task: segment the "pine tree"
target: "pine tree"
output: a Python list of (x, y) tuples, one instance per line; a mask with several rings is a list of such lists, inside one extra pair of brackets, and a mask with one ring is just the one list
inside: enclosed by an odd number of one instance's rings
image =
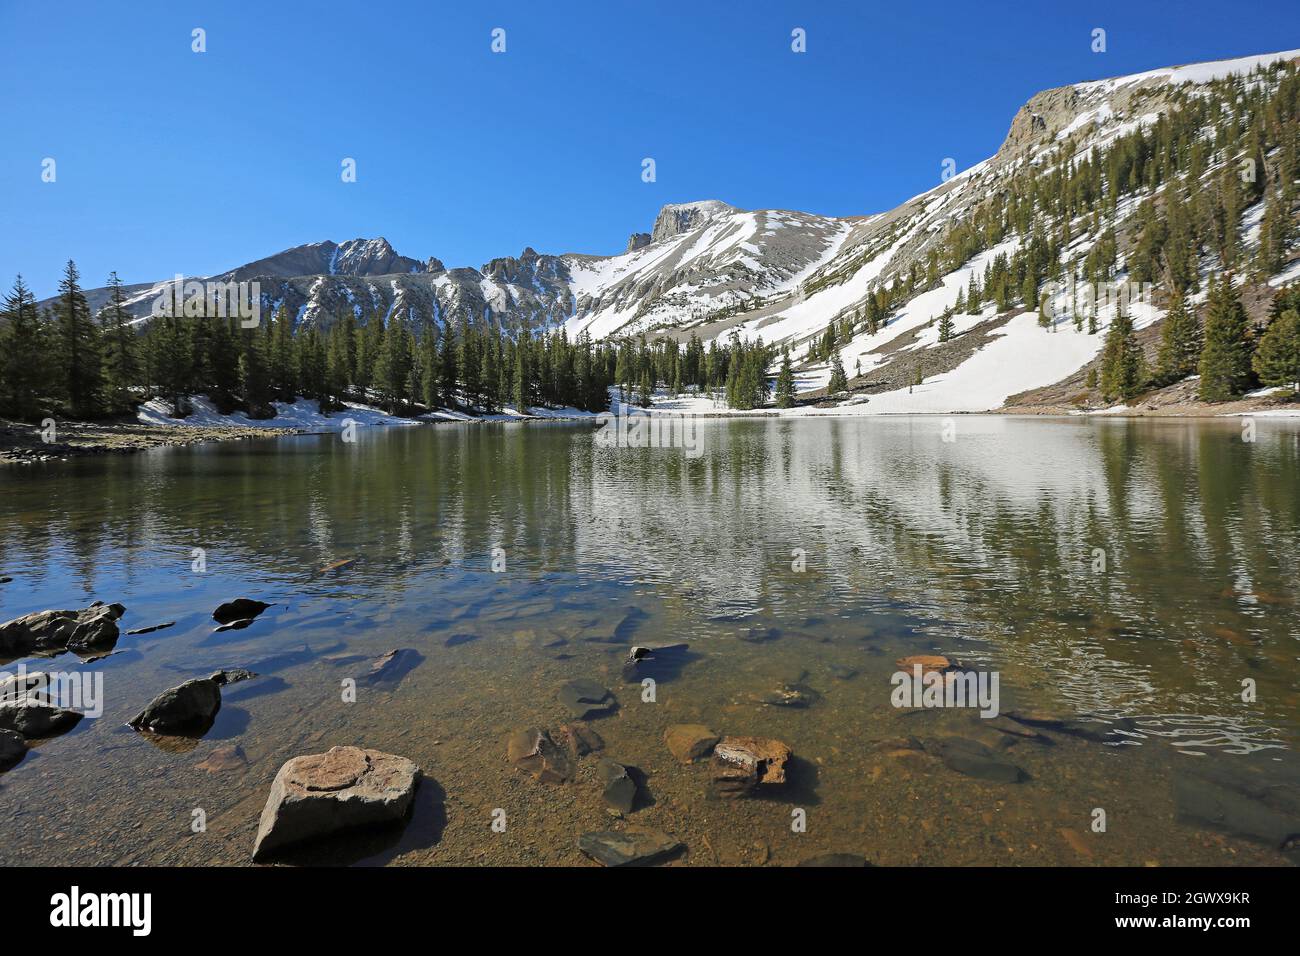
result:
[(109, 303), (99, 316), (104, 333), (103, 349), (104, 398), (107, 409), (113, 412), (122, 412), (131, 407), (132, 387), (139, 383), (139, 367), (136, 354), (137, 337), (130, 327), (130, 316), (125, 307), (125, 297), (121, 281), (116, 272), (111, 272), (108, 281), (110, 293)]
[(1165, 385), (1182, 380), (1196, 371), (1203, 344), (1203, 335), (1199, 320), (1194, 310), (1189, 310), (1182, 296), (1177, 292), (1162, 325), (1161, 340), (1157, 356), (1156, 378), (1159, 384)]
[(947, 343), (952, 337), (954, 328), (954, 324), (951, 311), (946, 309), (941, 315), (938, 328), (939, 343)]
[(1207, 402), (1223, 402), (1244, 391), (1249, 381), (1250, 373), (1250, 353), (1247, 315), (1232, 284), (1231, 274), (1216, 282), (1212, 282), (1209, 292), (1204, 332), (1204, 342), (1199, 362), (1200, 381), (1199, 392), (1201, 400)]
[(91, 317), (89, 306), (80, 285), (80, 277), (73, 260), (68, 260), (58, 291), (58, 300), (55, 309), (57, 324), (57, 337), (62, 393), (67, 399), (71, 413), (79, 417), (93, 417), (101, 411), (100, 389), (101, 383), (99, 346), (97, 329)]
[(1143, 383), (1142, 352), (1137, 342), (1132, 319), (1119, 308), (1108, 330), (1103, 349), (1100, 380), (1102, 396), (1107, 401), (1128, 401), (1140, 393)]
[(266, 336), (258, 330), (241, 330), (242, 342), (239, 363), (240, 388), (244, 405), (251, 418), (260, 419), (273, 417), (274, 409), (272, 402), (274, 395), (266, 353)]
[(839, 352), (835, 351), (832, 358), (832, 369), (830, 379), (827, 388), (828, 395), (835, 395), (848, 390), (848, 381)]
[(449, 410), (457, 407), (456, 399), (457, 373), (457, 350), (454, 330), (450, 322), (443, 325), (442, 335), (439, 344), (439, 364), (440, 368), (439, 387), (441, 398), (440, 404)]
[(791, 359), (787, 351), (783, 356), (781, 365), (776, 384), (776, 405), (780, 408), (788, 408), (793, 407), (795, 400), (795, 384)]
[(1262, 384), (1273, 386), (1292, 386), (1300, 392), (1300, 312), (1290, 308), (1270, 322), (1252, 359), (1252, 365)]
[(48, 359), (48, 342), (34, 297), (19, 275), (0, 306), (0, 414), (24, 421), (34, 421), (39, 415), (39, 397), (46, 382)]
[(530, 372), (527, 355), (529, 340), (526, 330), (516, 344), (515, 366), (513, 378), (514, 390), (513, 403), (518, 414), (527, 414), (530, 405), (531, 393)]

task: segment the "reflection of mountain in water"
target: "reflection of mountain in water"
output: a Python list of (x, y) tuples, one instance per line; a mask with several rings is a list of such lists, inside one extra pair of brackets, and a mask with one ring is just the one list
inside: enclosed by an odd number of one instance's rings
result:
[[(1298, 705), (1290, 686), (1297, 626), (1292, 559), (1300, 542), (1296, 431), (1286, 424), (1262, 429), (1257, 444), (1243, 444), (1236, 423), (938, 418), (701, 422), (702, 456), (693, 459), (673, 450), (594, 448), (589, 427), (562, 424), (415, 428), (374, 431), (352, 446), (331, 435), (203, 447), (10, 471), (0, 521), (0, 564), (20, 569), (31, 599), (66, 603), (79, 588), (92, 596), (108, 574), (163, 587), (199, 546), (228, 574), (287, 594), (379, 598), (391, 605), (404, 593), (427, 594), (444, 571), (469, 572), (467, 601), (502, 579), (471, 583), (501, 547), (511, 571), (588, 575), (654, 589), (685, 636), (769, 625), (836, 641), (909, 623), (973, 663), (999, 667), (1007, 686), (1049, 687), (1079, 710), (1163, 716), (1148, 731), (1199, 745), (1221, 745), (1269, 736), (1258, 724), (1294, 728)], [(1241, 680), (1258, 682), (1260, 705), (1241, 714)], [(323, 569), (343, 559), (356, 559), (342, 575)], [(20, 614), (18, 594), (11, 584), (4, 598)], [(791, 570), (802, 551), (806, 571)], [(950, 420), (956, 440), (942, 440)]]

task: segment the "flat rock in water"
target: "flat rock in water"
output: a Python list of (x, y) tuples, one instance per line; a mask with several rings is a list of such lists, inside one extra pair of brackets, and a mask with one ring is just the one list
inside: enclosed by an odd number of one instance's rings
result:
[(374, 660), (368, 672), (362, 679), (369, 684), (396, 684), (423, 661), (423, 656), (413, 649), (392, 649)]
[(213, 619), (224, 625), (239, 621), (250, 621), (272, 605), (258, 600), (245, 598), (238, 598), (221, 604), (213, 613)]
[(555, 784), (566, 782), (573, 778), (573, 766), (567, 749), (557, 745), (546, 731), (530, 728), (513, 732), (507, 739), (507, 757), (516, 768), (530, 774), (542, 783)]
[(945, 737), (925, 743), (925, 751), (937, 757), (950, 769), (969, 777), (1000, 783), (1018, 783), (1029, 778), (1022, 768), (999, 757), (992, 748), (978, 741), (957, 737)]
[(1263, 767), (1238, 765), (1229, 768), (1207, 766), (1178, 772), (1172, 780), (1177, 819), (1186, 824), (1210, 828), (1290, 853), (1300, 849), (1300, 762), (1282, 763), (1271, 761)]
[(352, 829), (398, 822), (408, 816), (421, 772), (417, 765), (403, 757), (355, 747), (335, 747), (326, 753), (295, 757), (284, 764), (276, 775), (262, 815), (253, 850), (253, 860), (258, 860), (287, 847)]
[(916, 666), (920, 666), (923, 674), (928, 673), (940, 673), (948, 670), (954, 666), (948, 657), (937, 655), (913, 655), (897, 659), (896, 666), (901, 670), (911, 673)]
[(0, 624), (0, 655), (17, 656), (37, 651), (65, 650), (100, 647), (115, 641), (119, 635), (117, 621), (126, 610), (122, 604), (107, 605), (101, 602), (96, 602), (83, 610), (48, 610), (37, 612)]
[(784, 683), (778, 685), (772, 690), (759, 696), (756, 700), (763, 705), (797, 709), (802, 709), (808, 707), (820, 697), (818, 693), (805, 685)]
[(603, 750), (605, 746), (603, 738), (587, 724), (580, 722), (573, 722), (560, 727), (560, 733), (569, 749), (575, 756), (580, 757)]
[(169, 621), (153, 625), (126, 631), (127, 636), (143, 635), (151, 633), (174, 626), (176, 622)]
[(708, 757), (721, 737), (702, 724), (677, 724), (669, 727), (665, 733), (665, 743), (672, 754), (680, 763), (688, 764)]
[(34, 697), (24, 697), (0, 702), (0, 729), (16, 732), (28, 740), (55, 736), (67, 732), (83, 718), (82, 712), (58, 707)]
[(712, 786), (714, 794), (722, 797), (737, 797), (752, 793), (758, 786), (781, 784), (786, 781), (786, 766), (792, 755), (791, 749), (780, 740), (743, 736), (729, 736), (722, 739), (714, 746), (712, 768)]
[(625, 682), (631, 683), (638, 682), (647, 677), (661, 678), (671, 675), (672, 671), (684, 663), (689, 646), (686, 642), (656, 647), (632, 646), (622, 666), (622, 677)]
[(210, 773), (226, 772), (243, 768), (247, 766), (246, 756), (242, 748), (237, 745), (228, 745), (216, 748), (205, 760), (197, 764), (197, 768)]
[(601, 831), (586, 833), (579, 837), (578, 846), (582, 853), (606, 866), (615, 867), (653, 865), (669, 858), (683, 849), (683, 844), (658, 831), (642, 829), (631, 829), (623, 831)]
[(454, 634), (445, 640), (444, 646), (451, 647), (466, 644), (478, 639), (479, 635), (475, 633), (465, 632)]
[(597, 765), (597, 772), (604, 787), (602, 797), (607, 805), (625, 814), (632, 812), (637, 797), (637, 784), (629, 774), (627, 767), (607, 758), (602, 758)]
[(598, 683), (588, 679), (573, 679), (562, 684), (559, 691), (559, 699), (570, 711), (576, 719), (586, 719), (607, 714), (615, 707), (616, 701), (610, 691)]
[(1111, 735), (1114, 730), (1131, 730), (1136, 725), (1130, 720), (1122, 720), (1114, 723), (1082, 721), (1075, 718), (1030, 711), (1012, 710), (1004, 713), (1012, 721), (1030, 727), (1049, 730), (1097, 743), (1104, 743), (1112, 740)]
[(8, 771), (22, 761), (28, 752), (28, 748), (24, 737), (18, 732), (8, 729), (0, 729), (0, 772)]

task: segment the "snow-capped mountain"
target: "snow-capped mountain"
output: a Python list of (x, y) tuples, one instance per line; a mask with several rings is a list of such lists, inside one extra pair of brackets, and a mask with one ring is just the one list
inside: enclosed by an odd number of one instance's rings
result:
[[(1300, 59), (1300, 50), (1157, 70), (1119, 78), (1075, 84), (1037, 94), (1017, 112), (996, 155), (885, 213), (839, 219), (787, 210), (742, 210), (717, 200), (665, 205), (648, 232), (633, 232), (624, 253), (608, 256), (540, 254), (531, 249), (472, 268), (447, 268), (436, 258), (419, 260), (400, 255), (383, 238), (304, 244), (211, 278), (260, 282), (264, 312), (285, 309), (298, 326), (330, 324), (349, 311), (361, 322), (400, 316), (418, 330), (461, 322), (494, 324), (509, 330), (564, 328), (571, 337), (587, 332), (595, 339), (639, 335), (712, 340), (737, 334), (791, 347), (796, 358), (833, 322), (859, 317), (881, 290), (906, 282), (916, 293), (891, 301), (883, 323), (872, 331), (856, 325), (850, 340), (836, 342), (844, 365), (870, 397), (872, 410), (950, 411), (995, 408), (1016, 393), (1062, 381), (1092, 363), (1101, 348), (1108, 316), (1103, 309), (1091, 334), (1064, 323), (1044, 331), (1032, 310), (984, 308), (952, 315), (954, 336), (941, 343), (936, 320), (959, 305), (959, 296), (999, 256), (1012, 256), (1028, 242), (1026, 223), (954, 267), (942, 257), (946, 238), (992, 196), (1011, 192), (1025, 170), (1068, 170), (1132, 131), (1157, 125), (1188, 94), (1209, 95), (1207, 83), (1235, 75), (1251, 78), (1261, 66)], [(1063, 225), (1062, 261), (1078, 262), (1108, 229), (1130, 243), (1137, 198)], [(133, 314), (147, 316), (154, 294), (147, 285), (129, 286)], [(830, 370), (809, 360), (800, 379), (805, 390), (825, 385)], [(1257, 241), (1261, 208), (1251, 207), (1242, 216), (1242, 243)], [(1163, 316), (1159, 302), (1134, 307), (1135, 325), (1142, 330)], [(88, 294), (93, 308), (104, 304), (104, 289)]]

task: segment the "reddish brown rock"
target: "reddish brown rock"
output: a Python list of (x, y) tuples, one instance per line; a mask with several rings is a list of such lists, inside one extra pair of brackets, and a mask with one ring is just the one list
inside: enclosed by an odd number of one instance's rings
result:
[(792, 750), (781, 741), (755, 737), (732, 736), (723, 738), (714, 746), (712, 771), (712, 786), (715, 794), (722, 797), (737, 797), (746, 795), (761, 785), (777, 785), (785, 782), (787, 764), (792, 756)]
[(680, 763), (689, 764), (709, 756), (720, 737), (707, 727), (700, 724), (677, 724), (669, 727), (665, 733), (665, 742), (672, 754)]
[(572, 762), (566, 748), (559, 746), (546, 731), (530, 728), (512, 733), (507, 740), (507, 757), (516, 768), (532, 775), (541, 782), (551, 784), (565, 783), (573, 777)]

